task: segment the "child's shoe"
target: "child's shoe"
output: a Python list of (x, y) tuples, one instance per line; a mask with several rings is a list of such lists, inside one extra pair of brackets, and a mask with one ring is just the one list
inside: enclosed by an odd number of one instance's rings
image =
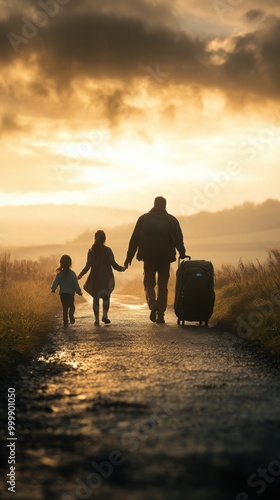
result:
[(103, 315), (102, 320), (102, 322), (105, 324), (110, 324), (111, 322), (108, 317), (104, 317)]
[(73, 324), (75, 324), (75, 319), (74, 314), (71, 310), (69, 313), (69, 315), (70, 323)]

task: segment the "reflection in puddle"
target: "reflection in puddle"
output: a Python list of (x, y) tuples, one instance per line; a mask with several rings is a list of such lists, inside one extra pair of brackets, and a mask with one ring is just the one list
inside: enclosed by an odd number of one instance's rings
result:
[(77, 396), (77, 399), (81, 401), (84, 401), (88, 399), (88, 396), (84, 394), (81, 394)]
[(146, 304), (137, 304), (139, 305), (135, 304), (123, 304), (121, 305), (127, 309), (132, 310), (140, 310), (146, 307)]
[[(113, 304), (116, 306), (130, 310), (141, 310), (147, 307), (146, 303), (140, 303), (139, 305), (139, 298), (133, 296), (127, 295), (120, 295), (116, 294), (116, 296), (111, 298), (111, 304)], [(90, 297), (86, 297), (86, 301), (92, 305), (92, 298)]]
[(75, 369), (77, 369), (79, 367), (79, 363), (78, 362), (74, 362), (70, 361), (70, 362), (65, 363)]
[(70, 366), (75, 369), (79, 368), (79, 363), (76, 361), (69, 360), (69, 355), (70, 354), (65, 351), (61, 351), (59, 352), (58, 352), (54, 355), (47, 357), (43, 355), (38, 358), (38, 361), (47, 364), (52, 365), (56, 364), (55, 365), (59, 364), (62, 360), (64, 365)]

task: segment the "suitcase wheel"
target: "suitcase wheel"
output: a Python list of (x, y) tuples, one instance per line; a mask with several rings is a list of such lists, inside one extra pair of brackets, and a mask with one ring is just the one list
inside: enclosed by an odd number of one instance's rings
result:
[[(204, 323), (205, 321), (205, 327), (208, 327), (208, 320), (205, 320)], [(200, 321), (199, 324), (200, 328), (202, 325), (203, 321), (202, 321)]]
[(178, 318), (177, 323), (177, 325), (181, 325), (181, 323), (183, 327), (185, 325), (185, 321), (180, 319), (181, 318)]
[[(207, 329), (208, 325), (208, 320), (205, 320), (204, 323), (205, 321), (205, 326)], [(200, 321), (199, 325), (201, 328), (203, 321)]]

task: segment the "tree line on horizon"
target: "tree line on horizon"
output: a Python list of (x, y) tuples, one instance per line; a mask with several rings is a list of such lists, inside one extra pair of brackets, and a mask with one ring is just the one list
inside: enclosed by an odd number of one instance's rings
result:
[[(261, 231), (280, 228), (280, 201), (271, 199), (267, 199), (264, 203), (258, 205), (250, 202), (246, 202), (242, 205), (216, 212), (202, 212), (189, 216), (177, 216), (179, 220), (184, 234), (189, 238), (199, 238), (215, 236), (221, 236)], [(110, 240), (119, 239), (127, 240), (134, 227), (134, 223), (107, 228), (110, 234)], [(92, 231), (88, 230), (71, 240), (71, 243), (77, 243), (90, 242), (92, 238)], [(103, 227), (106, 231), (106, 222)]]

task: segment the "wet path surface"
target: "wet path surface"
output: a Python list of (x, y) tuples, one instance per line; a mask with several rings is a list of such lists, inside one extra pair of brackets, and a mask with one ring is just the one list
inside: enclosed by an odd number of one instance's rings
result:
[[(111, 309), (112, 326), (94, 328), (91, 307), (88, 303), (77, 306), (75, 333), (67, 338), (60, 328), (60, 321), (41, 357), (23, 372), (16, 384), (17, 423), (16, 462), (16, 493), (7, 493), (6, 478), (7, 471), (6, 430), (2, 440), (4, 444), (1, 465), (1, 497), (19, 500), (52, 500), (97, 499), (127, 500), (158, 499), (219, 500), (280, 499), (280, 380), (278, 371), (259, 355), (231, 336), (214, 329), (207, 329), (194, 326), (178, 327), (172, 311), (168, 313), (166, 326), (149, 323), (147, 308), (132, 302), (132, 298), (118, 297)], [(7, 401), (1, 398), (1, 421), (6, 421)], [(131, 306), (120, 306), (128, 301)]]

